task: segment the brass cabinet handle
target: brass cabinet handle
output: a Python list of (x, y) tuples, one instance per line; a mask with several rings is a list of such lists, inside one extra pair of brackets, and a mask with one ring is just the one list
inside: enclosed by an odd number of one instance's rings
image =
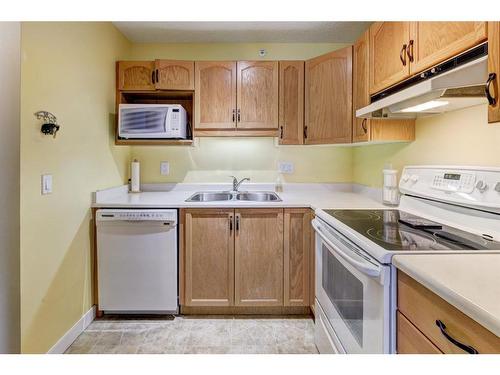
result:
[(487, 80), (485, 88), (485, 93), (488, 101), (491, 106), (495, 105), (497, 102), (497, 98), (492, 96), (490, 91), (491, 83), (496, 80), (496, 73), (490, 73)]
[(364, 134), (367, 134), (367, 127), (366, 122), (367, 124), (367, 120), (366, 118), (364, 119), (363, 120), (361, 124), (361, 126), (364, 132)]
[(439, 328), (441, 332), (446, 339), (461, 349), (470, 354), (479, 354), (479, 352), (473, 347), (462, 343), (455, 339), (450, 335), (448, 333), (446, 330), (446, 325), (440, 320), (436, 320), (435, 322), (436, 324)]
[(407, 51), (407, 55), (410, 63), (414, 61), (413, 45), (414, 47), (414, 40), (410, 40), (409, 43), (408, 47), (406, 53)]
[(405, 65), (406, 67), (406, 53), (407, 45), (405, 44), (403, 44), (403, 46), (400, 52), (400, 59), (404, 67)]

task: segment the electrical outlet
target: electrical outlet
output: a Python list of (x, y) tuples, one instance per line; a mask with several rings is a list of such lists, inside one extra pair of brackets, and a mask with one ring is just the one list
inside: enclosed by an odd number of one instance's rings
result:
[(285, 174), (293, 174), (294, 172), (294, 163), (292, 162), (278, 162), (278, 169), (280, 173)]
[(44, 174), (43, 176), (42, 174), (41, 189), (41, 194), (44, 195), (52, 193), (52, 175), (50, 174)]
[(169, 162), (163, 161), (160, 164), (160, 171), (161, 175), (165, 175), (163, 176), (169, 175)]

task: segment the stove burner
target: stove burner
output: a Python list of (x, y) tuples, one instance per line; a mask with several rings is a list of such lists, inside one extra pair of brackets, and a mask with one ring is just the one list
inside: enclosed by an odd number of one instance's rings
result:
[(439, 245), (433, 236), (424, 232), (417, 232), (410, 229), (404, 229), (386, 224), (382, 229), (376, 228), (371, 228), (367, 230), (368, 236), (374, 238), (375, 240), (409, 249), (430, 248), (428, 249), (444, 248)]
[(382, 218), (377, 213), (373, 211), (363, 210), (336, 210), (332, 212), (333, 215), (339, 218), (349, 220), (379, 220)]

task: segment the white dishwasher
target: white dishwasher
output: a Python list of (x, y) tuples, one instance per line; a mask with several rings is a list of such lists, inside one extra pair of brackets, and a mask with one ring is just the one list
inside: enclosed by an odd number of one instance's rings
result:
[(104, 312), (115, 313), (176, 313), (178, 309), (177, 211), (168, 209), (136, 209), (132, 210), (122, 209), (101, 209), (96, 212), (97, 236), (98, 292), (99, 309)]

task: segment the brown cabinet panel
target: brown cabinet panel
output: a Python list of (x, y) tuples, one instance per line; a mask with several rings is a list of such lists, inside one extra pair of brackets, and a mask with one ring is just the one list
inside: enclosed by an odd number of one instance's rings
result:
[(488, 22), (488, 71), (489, 75), (495, 74), (495, 79), (492, 78), (489, 89), (490, 96), (495, 99), (495, 103), (488, 106), (488, 122), (493, 123), (500, 122), (500, 83), (499, 85), (500, 77), (500, 22), (496, 21), (494, 22)]
[(194, 61), (170, 60), (155, 60), (156, 78), (155, 88), (163, 90), (194, 90), (195, 87), (194, 82)]
[(154, 79), (154, 71), (155, 65), (154, 61), (117, 61), (117, 84), (118, 90), (155, 90)]
[(279, 108), (280, 144), (303, 144), (304, 107), (304, 61), (279, 61)]
[(187, 209), (183, 211), (184, 233), (184, 256), (183, 260), (184, 274), (184, 303), (188, 306), (232, 306), (234, 301), (234, 211), (230, 209)]
[(415, 74), (433, 66), (482, 42), (487, 39), (487, 27), (486, 22), (411, 22), (409, 49), (408, 56), (410, 59), (410, 73)]
[(235, 306), (283, 306), (283, 209), (235, 209)]
[(195, 113), (195, 129), (234, 129), (236, 125), (236, 62), (229, 62), (221, 61), (213, 62), (204, 61), (195, 63), (195, 84), (196, 88), (195, 97), (195, 104), (196, 108)]
[(286, 208), (284, 211), (284, 306), (310, 306), (310, 300), (309, 294), (310, 290), (310, 254), (312, 250), (310, 246), (312, 233), (311, 222), (311, 210), (307, 208)]
[(397, 315), (397, 354), (442, 354), (442, 352), (426, 337), (403, 315), (398, 310)]
[(354, 142), (363, 142), (369, 140), (368, 130), (370, 119), (356, 118), (356, 110), (364, 107), (370, 104), (369, 85), (369, 31), (366, 31), (356, 42), (353, 47), (353, 121), (353, 133), (352, 137)]
[(447, 339), (436, 324), (436, 320), (441, 320), (446, 326), (447, 333), (460, 342), (473, 347), (480, 353), (500, 353), (500, 338), (470, 318), (443, 299), (401, 271), (398, 271), (398, 289), (397, 294), (398, 308), (405, 317), (435, 345), (444, 353), (466, 354), (466, 352)]
[(306, 61), (305, 68), (305, 144), (351, 143), (352, 134), (352, 47), (347, 47)]
[(410, 22), (374, 22), (369, 29), (370, 40), (369, 44), (370, 66), (370, 94), (380, 91), (408, 77), (410, 73), (410, 63), (407, 54), (407, 50), (410, 37)]
[(249, 129), (278, 129), (278, 61), (237, 61), (237, 127)]

